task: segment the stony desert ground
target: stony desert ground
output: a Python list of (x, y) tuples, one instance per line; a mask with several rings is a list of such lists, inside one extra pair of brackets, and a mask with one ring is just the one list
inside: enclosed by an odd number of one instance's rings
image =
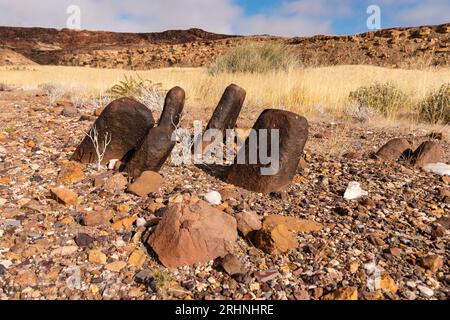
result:
[[(343, 121), (310, 120), (310, 136), (306, 146), (306, 158), (301, 162), (293, 182), (284, 193), (257, 194), (227, 184), (212, 177), (194, 165), (175, 166), (169, 160), (160, 172), (164, 180), (160, 190), (144, 198), (125, 192), (126, 180), (113, 170), (96, 170), (92, 166), (70, 165), (68, 160), (98, 114), (93, 106), (85, 106), (75, 112), (69, 100), (49, 105), (47, 96), (40, 91), (16, 90), (0, 93), (1, 118), (0, 151), (0, 298), (7, 299), (353, 299), (447, 299), (449, 294), (449, 179), (419, 170), (400, 162), (388, 162), (372, 159), (371, 154), (391, 138), (405, 137), (418, 146), (422, 141), (436, 138), (445, 151), (444, 163), (449, 161), (448, 131), (444, 128), (411, 124), (385, 125), (381, 122), (370, 126)], [(306, 219), (307, 223), (300, 223), (294, 235), (294, 248), (284, 253), (272, 254), (262, 246), (257, 247), (241, 234), (231, 250), (234, 256), (224, 260), (171, 269), (164, 267), (143, 240), (160, 220), (165, 208), (181, 202), (197, 201), (212, 191), (220, 192), (222, 200), (216, 209), (235, 217), (247, 212), (262, 217), (277, 215)], [(358, 181), (369, 195), (349, 202), (342, 197), (349, 181)], [(258, 115), (244, 108), (239, 121), (241, 127), (251, 126)], [(54, 197), (54, 188), (60, 185), (74, 193)], [(187, 127), (191, 120), (188, 111), (182, 125)], [(202, 120), (207, 121), (210, 115), (204, 113)]]
[[(352, 36), (319, 36), (307, 38), (285, 38), (265, 36), (245, 37), (212, 34), (198, 29), (139, 34), (0, 27), (0, 299), (200, 299), (391, 300), (447, 300), (450, 292), (449, 228), (450, 224), (450, 177), (425, 171), (404, 159), (389, 161), (373, 155), (392, 138), (404, 138), (397, 144), (415, 149), (425, 141), (431, 141), (433, 162), (450, 163), (449, 126), (419, 122), (417, 108), (430, 94), (442, 87), (438, 98), (447, 97), (442, 85), (450, 83), (449, 54), (450, 25), (446, 25), (391, 29)], [(177, 84), (186, 91), (186, 102), (180, 127), (191, 128), (194, 120), (208, 122), (226, 86), (234, 82), (248, 92), (237, 122), (237, 128), (250, 129), (265, 108), (277, 108), (297, 113), (309, 119), (309, 133), (303, 157), (292, 160), (296, 171), (292, 182), (282, 191), (263, 194), (249, 191), (220, 180), (199, 166), (174, 164), (169, 157), (158, 174), (146, 175), (145, 183), (137, 185), (116, 165), (98, 167), (69, 160), (109, 101), (103, 97), (107, 89), (123, 80), (125, 76), (160, 83), (165, 92)], [(263, 73), (231, 73), (211, 74), (207, 68), (220, 55), (248, 41), (280, 43), (291, 48), (301, 64), (297, 69)], [(350, 93), (376, 83), (391, 83), (405, 93), (403, 102), (392, 117), (355, 108), (349, 102)], [(143, 101), (157, 120), (165, 97), (152, 91)], [(356, 182), (368, 193), (352, 200), (345, 196), (347, 188)], [(191, 217), (182, 222), (180, 215)]]

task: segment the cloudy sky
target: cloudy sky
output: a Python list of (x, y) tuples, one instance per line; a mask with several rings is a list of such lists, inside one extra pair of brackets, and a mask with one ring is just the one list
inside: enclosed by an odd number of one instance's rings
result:
[(218, 33), (239, 34), (306, 35), (323, 34), (353, 34), (367, 31), (366, 21), (369, 16), (366, 12), (368, 6), (374, 4), (381, 8), (381, 28), (445, 23), (450, 21), (450, 0), (246, 0), (91, 0), (0, 0), (0, 25), (9, 26), (32, 26), (64, 28), (69, 16), (66, 12), (69, 5), (78, 5), (81, 11), (81, 29), (138, 32), (164, 31), (170, 29), (186, 29), (195, 27)]

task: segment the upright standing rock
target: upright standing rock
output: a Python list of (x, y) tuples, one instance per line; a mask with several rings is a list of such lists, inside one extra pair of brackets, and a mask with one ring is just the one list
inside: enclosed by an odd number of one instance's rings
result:
[[(126, 155), (137, 147), (147, 134), (150, 128), (154, 127), (154, 120), (151, 112), (146, 106), (131, 98), (120, 98), (110, 103), (104, 110), (94, 124), (98, 132), (98, 138), (101, 147), (104, 142), (105, 134), (111, 135), (111, 142), (106, 151), (102, 163), (105, 164), (114, 159), (122, 160)], [(70, 160), (86, 163), (92, 163), (97, 161), (97, 155), (93, 144), (90, 138), (86, 136), (72, 156)]]
[(246, 96), (246, 91), (235, 84), (231, 84), (231, 85), (227, 87), (205, 130), (212, 129), (217, 129), (221, 131), (225, 138), (226, 129), (234, 129), (244, 101)]
[(143, 171), (159, 171), (162, 166), (166, 161), (175, 145), (175, 141), (172, 141), (172, 135), (179, 123), (184, 106), (185, 100), (185, 93), (183, 89), (179, 87), (175, 87), (167, 93), (164, 108), (158, 126), (151, 129), (126, 166), (126, 170), (131, 177), (136, 178), (140, 176)]
[[(258, 138), (257, 145), (257, 149), (252, 152), (257, 158), (256, 164), (250, 163), (249, 154), (251, 144), (250, 142), (251, 136), (246, 140), (245, 145), (240, 151), (233, 164), (227, 172), (225, 180), (229, 183), (239, 186), (252, 191), (264, 193), (279, 191), (288, 185), (292, 180), (296, 172), (297, 166), (304, 149), (308, 136), (308, 121), (303, 117), (294, 113), (282, 110), (268, 109), (263, 112), (256, 122), (253, 128)], [(275, 146), (271, 146), (271, 137), (273, 129), (279, 129), (279, 170), (271, 175), (263, 175), (261, 169), (266, 168), (271, 166), (262, 163), (260, 155), (261, 142), (262, 138), (260, 129), (267, 129), (267, 155), (271, 154)], [(242, 156), (241, 152), (245, 154), (245, 164), (239, 164), (238, 159)]]
[(412, 163), (415, 167), (420, 168), (427, 164), (432, 163), (436, 163), (440, 162), (443, 157), (444, 153), (442, 147), (438, 142), (432, 141), (426, 141), (421, 144), (414, 152), (412, 156)]

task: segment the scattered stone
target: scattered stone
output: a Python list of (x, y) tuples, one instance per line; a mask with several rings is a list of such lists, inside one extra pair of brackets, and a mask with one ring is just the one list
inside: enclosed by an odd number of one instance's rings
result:
[(376, 153), (377, 157), (387, 161), (396, 161), (402, 158), (408, 158), (412, 153), (411, 146), (410, 142), (406, 139), (400, 138), (396, 138), (389, 141), (379, 149), (380, 150)]
[(249, 236), (253, 231), (256, 231), (261, 229), (262, 227), (262, 223), (260, 218), (259, 215), (254, 212), (253, 212), (244, 211), (237, 214), (236, 215), (237, 227), (240, 233), (245, 237)]
[(264, 219), (262, 228), (255, 233), (254, 240), (255, 246), (267, 253), (272, 254), (277, 254), (297, 248), (299, 244), (294, 233), (291, 231), (298, 232), (317, 232), (323, 229), (323, 226), (319, 223), (309, 220), (299, 219), (294, 217), (275, 215), (271, 215)]
[(148, 270), (141, 270), (136, 274), (134, 278), (136, 282), (140, 284), (149, 285), (153, 280), (154, 279), (152, 271)]
[(112, 272), (118, 273), (119, 272), (124, 268), (126, 267), (126, 262), (122, 261), (116, 261), (111, 263), (110, 263), (105, 266), (106, 269)]
[(88, 226), (101, 226), (110, 224), (110, 222), (114, 215), (113, 211), (108, 209), (103, 209), (101, 210), (93, 211), (85, 213), (83, 216), (82, 221), (83, 225)]
[(342, 287), (344, 288), (340, 288), (337, 290), (322, 297), (322, 300), (358, 300), (358, 292), (357, 288), (353, 287)]
[(94, 243), (95, 239), (89, 235), (85, 233), (80, 233), (76, 236), (75, 241), (75, 242), (79, 247), (84, 248), (90, 247), (93, 243)]
[(62, 187), (51, 188), (51, 192), (54, 198), (60, 202), (66, 205), (76, 205), (78, 202), (78, 198), (77, 194), (73, 191), (69, 189)]
[[(111, 138), (111, 143), (107, 148), (103, 159), (102, 164), (106, 164), (112, 159), (118, 159), (122, 160), (130, 151), (136, 149), (148, 132), (155, 124), (151, 111), (144, 105), (131, 98), (121, 98), (110, 103), (103, 111), (94, 124), (97, 131), (100, 144), (104, 143), (105, 134), (109, 134)], [(91, 139), (86, 136), (73, 154), (70, 160), (86, 163), (97, 163), (97, 155)]]
[(287, 225), (288, 229), (292, 230), (296, 232), (317, 232), (323, 230), (323, 225), (311, 220), (301, 219), (294, 217), (288, 216), (274, 215), (270, 215), (265, 217), (263, 221), (263, 226), (266, 227), (274, 226), (282, 224)]
[(18, 286), (25, 287), (32, 287), (37, 285), (37, 277), (33, 270), (22, 270), (24, 271), (19, 271), (18, 275), (15, 278), (15, 282)]
[(84, 165), (77, 162), (67, 161), (69, 162), (66, 162), (62, 163), (60, 172), (59, 173), (58, 177), (57, 182), (63, 184), (69, 184), (80, 181), (84, 178), (84, 174), (83, 169), (84, 169)]
[(275, 279), (281, 276), (279, 272), (276, 270), (266, 270), (262, 271), (259, 271), (254, 273), (255, 278), (259, 281), (264, 283)]
[(444, 263), (444, 261), (442, 257), (438, 255), (428, 255), (424, 257), (423, 257), (421, 261), (423, 267), (429, 270), (434, 273), (436, 272), (443, 267)]
[(208, 205), (206, 202), (200, 200), (196, 202), (191, 201), (185, 204), (177, 204), (170, 207), (166, 210), (162, 219), (156, 228), (155, 232), (150, 236), (148, 243), (156, 252), (161, 262), (167, 267), (172, 268), (176, 268), (183, 265), (188, 265), (196, 263), (204, 263), (214, 259), (220, 256), (224, 256), (229, 252), (228, 247), (234, 243), (237, 239), (236, 220), (229, 215)]
[(357, 272), (359, 268), (359, 263), (356, 261), (354, 261), (349, 264), (349, 271), (353, 274)]
[(411, 160), (413, 165), (418, 168), (423, 168), (427, 164), (440, 162), (442, 159), (444, 154), (443, 150), (441, 146), (438, 142), (432, 141), (426, 141), (419, 146), (413, 154)]
[(129, 192), (141, 197), (147, 197), (151, 193), (157, 192), (161, 187), (163, 183), (163, 179), (162, 176), (155, 172), (151, 171), (144, 171), (140, 177), (136, 179), (136, 181), (128, 186), (128, 190)]
[[(275, 161), (269, 165), (262, 163), (258, 153), (258, 157), (257, 164), (250, 164), (248, 155), (250, 148), (250, 137), (246, 140), (245, 145), (239, 152), (234, 164), (230, 166), (225, 178), (226, 182), (231, 183), (235, 185), (255, 192), (266, 193), (281, 191), (292, 182), (297, 170), (299, 160), (301, 156), (308, 137), (308, 123), (305, 118), (291, 112), (280, 110), (269, 109), (262, 112), (254, 126), (257, 135), (262, 135), (261, 129), (279, 129), (279, 161)], [(272, 150), (271, 147), (271, 130), (267, 130), (267, 150)], [(245, 156), (246, 164), (239, 164), (238, 160)], [(261, 141), (262, 137), (258, 137), (258, 149), (262, 147)]]
[(138, 268), (142, 268), (147, 258), (147, 256), (145, 252), (139, 249), (134, 250), (128, 259), (128, 264)]
[(423, 285), (418, 285), (417, 288), (424, 297), (429, 298), (433, 297), (434, 295), (434, 291), (428, 287), (427, 287)]
[(104, 253), (99, 250), (95, 249), (88, 251), (88, 259), (90, 263), (102, 265), (106, 264), (107, 258), (107, 257)]
[(226, 256), (221, 259), (221, 265), (222, 267), (228, 275), (232, 276), (235, 274), (242, 274), (246, 273), (246, 271), (242, 263), (241, 262), (235, 255), (231, 254), (227, 254)]
[(394, 280), (390, 275), (386, 274), (384, 274), (381, 278), (379, 282), (379, 285), (382, 290), (394, 294), (398, 291), (398, 287)]
[(120, 173), (116, 173), (111, 177), (106, 180), (103, 186), (103, 189), (107, 191), (112, 193), (116, 193), (124, 191), (126, 189), (128, 182), (127, 178), (122, 174)]
[(72, 106), (65, 106), (61, 112), (62, 115), (66, 117), (77, 117), (79, 114), (78, 109), (76, 107)]
[(78, 247), (76, 246), (65, 246), (53, 250), (51, 253), (52, 256), (68, 256), (73, 254), (78, 251)]
[(349, 200), (355, 200), (362, 197), (367, 196), (368, 196), (368, 192), (362, 189), (360, 183), (355, 181), (351, 181), (353, 182), (350, 182), (344, 194), (344, 199)]
[(204, 198), (209, 204), (214, 205), (220, 205), (222, 202), (221, 194), (219, 192), (215, 191), (212, 191), (208, 193), (204, 196)]
[(304, 300), (310, 300), (311, 298), (309, 292), (305, 290), (298, 290), (300, 291), (295, 291), (294, 294), (295, 299), (299, 301)]
[(427, 172), (434, 173), (443, 176), (450, 176), (450, 165), (443, 163), (428, 163), (423, 166), (423, 170)]

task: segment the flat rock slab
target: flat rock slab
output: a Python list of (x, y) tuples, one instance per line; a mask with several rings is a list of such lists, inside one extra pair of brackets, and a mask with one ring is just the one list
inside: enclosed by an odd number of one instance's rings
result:
[(229, 246), (233, 244), (237, 239), (237, 227), (236, 220), (231, 216), (219, 210), (212, 207), (204, 201), (200, 200), (181, 204), (177, 204), (168, 208), (165, 212), (163, 218), (156, 228), (155, 232), (149, 238), (148, 243), (157, 254), (163, 265), (170, 268), (176, 268), (185, 265), (191, 265), (197, 263), (206, 263), (218, 257), (226, 256), (229, 252)]
[[(110, 103), (103, 111), (97, 120), (94, 124), (97, 130), (100, 144), (104, 143), (105, 134), (108, 133), (111, 137), (111, 142), (106, 151), (102, 163), (105, 164), (114, 159), (122, 160), (128, 154), (138, 147), (141, 142), (155, 123), (151, 111), (144, 105), (131, 98), (121, 98)], [(86, 163), (93, 163), (97, 161), (97, 155), (93, 144), (90, 138), (86, 136), (73, 154), (70, 160)]]

